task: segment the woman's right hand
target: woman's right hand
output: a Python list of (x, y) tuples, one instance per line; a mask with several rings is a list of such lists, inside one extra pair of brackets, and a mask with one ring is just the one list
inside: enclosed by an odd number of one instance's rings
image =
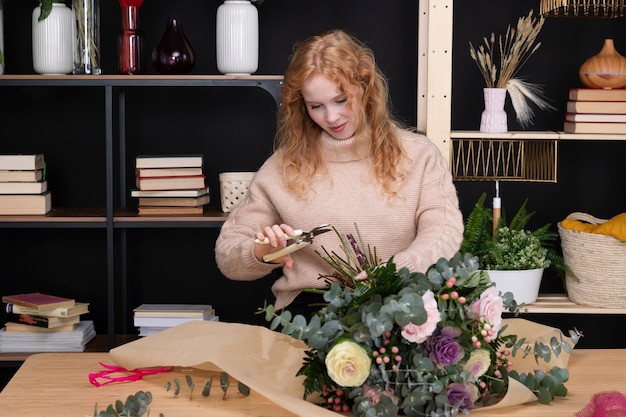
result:
[[(257, 243), (254, 247), (253, 252), (255, 256), (259, 261), (264, 262), (263, 257), (268, 254), (277, 251), (287, 246), (287, 236), (292, 236), (295, 232), (293, 228), (286, 224), (273, 224), (275, 225), (265, 227), (262, 231), (256, 233), (255, 237), (260, 241), (265, 241), (267, 238), (268, 244)], [(270, 262), (270, 263), (281, 264), (288, 268), (293, 268), (293, 258), (288, 254)]]

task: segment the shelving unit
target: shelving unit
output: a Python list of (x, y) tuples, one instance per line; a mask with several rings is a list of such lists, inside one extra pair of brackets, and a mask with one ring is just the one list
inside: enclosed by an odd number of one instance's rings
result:
[[(0, 216), (0, 228), (93, 228), (106, 229), (107, 300), (107, 344), (109, 348), (116, 345), (115, 319), (118, 309), (124, 310), (126, 289), (126, 230), (134, 228), (218, 228), (228, 216), (217, 208), (208, 208), (202, 216), (161, 216), (139, 217), (136, 211), (125, 207), (128, 195), (126, 184), (126, 90), (131, 88), (194, 87), (244, 87), (259, 88), (270, 94), (278, 108), (281, 100), (280, 86), (283, 78), (279, 75), (226, 76), (204, 75), (169, 76), (157, 75), (139, 75), (135, 76), (113, 75), (89, 76), (78, 75), (56, 76), (28, 75), (1, 75), (0, 88), (39, 87), (57, 87), (61, 88), (94, 87), (103, 89), (104, 93), (105, 167), (106, 174), (105, 207), (89, 209), (58, 208), (53, 206), (53, 211), (44, 216)], [(116, 286), (115, 266), (117, 261), (121, 266), (121, 303), (116, 298)], [(13, 360), (14, 355), (0, 355), (0, 360)], [(122, 248), (120, 258), (116, 259), (118, 246)], [(116, 196), (120, 197), (120, 207), (115, 206)], [(119, 244), (115, 236), (119, 233)], [(115, 178), (116, 173), (119, 179), (117, 184)]]

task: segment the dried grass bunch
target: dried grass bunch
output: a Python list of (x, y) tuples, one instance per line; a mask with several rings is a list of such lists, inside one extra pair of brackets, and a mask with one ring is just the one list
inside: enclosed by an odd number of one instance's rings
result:
[[(532, 9), (527, 16), (519, 18), (515, 29), (508, 25), (505, 37), (498, 35), (496, 49), (496, 37), (493, 32), (489, 38), (483, 37), (483, 44), (476, 49), (470, 41), (470, 55), (479, 68), (488, 88), (506, 88), (510, 95), (517, 119), (521, 126), (525, 127), (532, 123), (533, 111), (527, 101), (533, 102), (540, 108), (545, 110), (554, 108), (541, 96), (542, 88), (538, 85), (527, 82), (515, 77), (520, 69), (540, 46), (542, 42), (537, 42), (537, 37), (544, 23), (544, 17), (534, 18)], [(499, 57), (499, 65), (495, 62)]]

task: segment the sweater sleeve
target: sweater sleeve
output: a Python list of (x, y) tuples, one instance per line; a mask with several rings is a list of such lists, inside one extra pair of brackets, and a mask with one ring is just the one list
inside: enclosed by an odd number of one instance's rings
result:
[(221, 229), (216, 241), (215, 254), (217, 265), (221, 272), (227, 277), (234, 280), (250, 281), (264, 277), (280, 265), (261, 262), (253, 255), (254, 237), (260, 225), (272, 224), (281, 222), (272, 206), (265, 201), (263, 193), (257, 183), (257, 177), (263, 176), (260, 170), (250, 184), (250, 188), (244, 200), (233, 209)]
[(422, 156), (426, 158), (425, 163), (417, 165), (423, 167), (420, 197), (415, 219), (417, 227), (416, 237), (406, 249), (395, 254), (394, 260), (398, 268), (405, 267), (413, 271), (424, 272), (441, 258), (451, 259), (459, 250), (462, 242), (464, 225), (457, 194), (448, 165), (435, 146), (433, 145), (428, 153)]

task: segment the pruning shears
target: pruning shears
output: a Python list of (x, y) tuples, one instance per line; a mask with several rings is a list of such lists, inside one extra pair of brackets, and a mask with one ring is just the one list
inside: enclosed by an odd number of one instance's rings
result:
[[(329, 224), (324, 224), (313, 228), (309, 231), (299, 230), (294, 230), (294, 234), (285, 236), (288, 241), (293, 241), (293, 243), (275, 252), (267, 254), (263, 257), (264, 262), (270, 262), (281, 257), (299, 250), (311, 244), (314, 238), (318, 235), (332, 230)], [(255, 239), (255, 243), (260, 244), (269, 244), (269, 240), (267, 237), (263, 240)]]

